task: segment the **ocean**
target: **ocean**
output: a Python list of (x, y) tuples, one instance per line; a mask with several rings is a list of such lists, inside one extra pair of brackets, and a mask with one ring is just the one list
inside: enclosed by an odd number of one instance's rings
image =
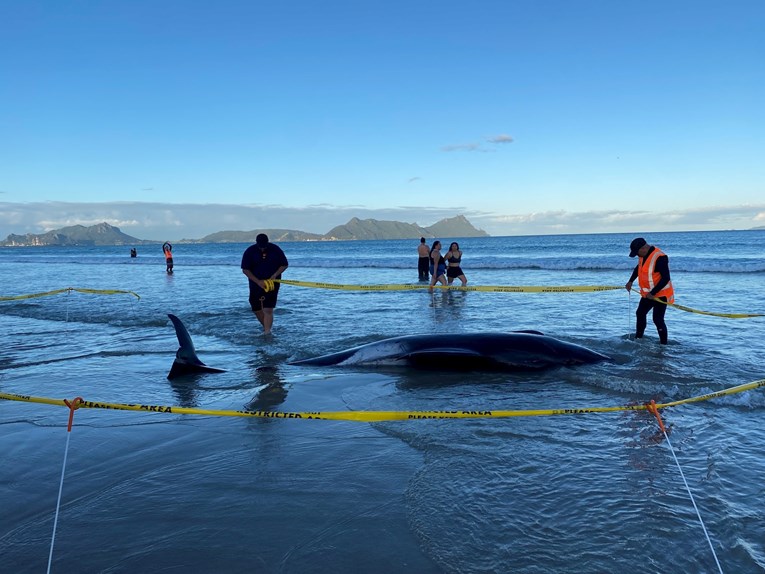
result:
[[(68, 409), (55, 405), (0, 399), (0, 572), (41, 573), (48, 564), (64, 456), (66, 465), (50, 569), (55, 572), (279, 572), (558, 573), (765, 572), (765, 387), (662, 410), (671, 448), (652, 415), (643, 410), (497, 418), (362, 422), (285, 418), (252, 418), (80, 408), (74, 412), (72, 431), (67, 434)], [(626, 406), (694, 397), (763, 379), (765, 317), (730, 318), (670, 308), (666, 314), (670, 344), (661, 346), (651, 321), (642, 340), (632, 338), (638, 296), (622, 289), (576, 293), (339, 290), (283, 285), (271, 337), (265, 337), (247, 302), (247, 282), (238, 266), (245, 244), (179, 244), (174, 244), (175, 274), (166, 275), (161, 246), (138, 246), (138, 258), (129, 258), (130, 246), (0, 248), (0, 298), (69, 288), (130, 291), (140, 295), (68, 292), (42, 297), (0, 301), (0, 393), (94, 402), (297, 413), (334, 411), (539, 410)], [(510, 331), (531, 329), (605, 353), (613, 361), (537, 372), (487, 373), (444, 367), (443, 371), (386, 368), (290, 366), (286, 363), (398, 335)], [(469, 286), (624, 286), (636, 261), (627, 257), (633, 233), (440, 239), (459, 242)], [(644, 234), (669, 256), (677, 303), (694, 310), (725, 314), (765, 314), (765, 230)], [(291, 263), (283, 279), (351, 285), (416, 284), (418, 240), (280, 243)], [(182, 318), (204, 363), (227, 371), (166, 380), (178, 345), (168, 312)]]

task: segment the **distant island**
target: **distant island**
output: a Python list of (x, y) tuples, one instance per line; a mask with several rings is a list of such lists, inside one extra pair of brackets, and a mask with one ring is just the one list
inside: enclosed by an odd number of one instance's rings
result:
[[(182, 239), (177, 243), (254, 243), (258, 233), (266, 233), (273, 242), (305, 241), (372, 240), (433, 238), (440, 237), (456, 238), (473, 237), (489, 237), (488, 233), (474, 227), (463, 215), (441, 220), (431, 226), (423, 227), (415, 223), (353, 218), (345, 224), (333, 228), (325, 235), (285, 229), (263, 229), (248, 231), (222, 231), (211, 234), (199, 239)], [(66, 227), (41, 234), (9, 235), (0, 245), (6, 247), (39, 246), (88, 246), (111, 245), (140, 245), (162, 243), (162, 241), (138, 239), (121, 232), (119, 228), (103, 223), (87, 227), (79, 225)]]
[(105, 223), (101, 223), (90, 227), (79, 225), (66, 227), (41, 234), (30, 234), (22, 235), (10, 234), (4, 241), (0, 242), (0, 246), (85, 246), (108, 245), (137, 245), (158, 243), (154, 241), (148, 241), (137, 239), (121, 232), (118, 228)]

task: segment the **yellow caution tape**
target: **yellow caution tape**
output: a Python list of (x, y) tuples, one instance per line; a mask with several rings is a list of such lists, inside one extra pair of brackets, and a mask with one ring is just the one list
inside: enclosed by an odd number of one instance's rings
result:
[(668, 303), (668, 305), (683, 311), (699, 314), (737, 319), (744, 318), (763, 317), (765, 314), (757, 313), (724, 313), (705, 311), (696, 309), (673, 303)]
[[(374, 422), (431, 419), (465, 419), (563, 415), (648, 410), (653, 407), (649, 404), (606, 407), (589, 407), (529, 410), (447, 410), (425, 411), (358, 411), (296, 412), (232, 410), (218, 410), (171, 406), (129, 404), (83, 401), (77, 408), (85, 408), (135, 411), (214, 416), (301, 419), (337, 420), (359, 422)], [(656, 404), (656, 408), (664, 408), (702, 401), (751, 390), (765, 386), (765, 378), (708, 394), (666, 403)], [(70, 407), (63, 400), (6, 393), (0, 393), (0, 399)]]
[[(494, 286), (484, 285), (476, 286), (446, 285), (436, 284), (434, 288), (449, 290), (463, 291), (529, 293), (554, 293), (577, 292), (593, 292), (623, 289), (623, 286), (610, 286), (606, 285), (600, 286)], [(367, 285), (341, 284), (285, 280), (275, 280), (281, 283), (301, 287), (305, 287), (352, 291), (406, 291), (426, 289), (431, 287), (427, 284), (422, 283), (416, 284), (387, 284)]]
[[(525, 293), (572, 293), (609, 291), (623, 289), (623, 286), (601, 285), (569, 286), (492, 286), (488, 285), (472, 286), (460, 286), (435, 284), (435, 288), (446, 290), (486, 292)], [(420, 283), (416, 284), (379, 284), (367, 285), (341, 284), (287, 280), (266, 280), (266, 292), (270, 291), (274, 282), (301, 287), (317, 288), (352, 291), (405, 291), (429, 289), (430, 285)], [(699, 310), (673, 303), (667, 303), (657, 299), (657, 301), (684, 311), (700, 314), (728, 318), (749, 318), (765, 316), (765, 314), (755, 313), (722, 313)], [(639, 290), (632, 290), (639, 294)]]
[[(737, 319), (746, 318), (763, 317), (765, 314), (757, 313), (725, 313), (705, 311), (692, 308), (674, 303), (665, 302), (660, 299), (652, 299), (655, 301), (680, 310), (693, 313), (720, 317)], [(640, 290), (632, 289), (633, 292), (640, 294)]]
[(82, 293), (111, 295), (120, 294), (128, 294), (140, 299), (140, 296), (134, 292), (121, 290), (101, 290), (93, 289), (69, 287), (46, 292), (13, 296), (0, 296), (0, 301), (4, 301), (28, 299), (55, 295), (65, 292), (70, 292), (74, 291)]
[(715, 392), (662, 404), (657, 404), (656, 407), (661, 408), (678, 406), (684, 404), (703, 401), (728, 395), (731, 395), (765, 386), (765, 379), (755, 381), (732, 387)]

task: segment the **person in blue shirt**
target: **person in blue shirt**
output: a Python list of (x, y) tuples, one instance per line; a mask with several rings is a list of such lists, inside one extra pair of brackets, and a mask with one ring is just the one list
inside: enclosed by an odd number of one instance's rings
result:
[(247, 248), (243, 254), (241, 265), (242, 271), (248, 277), (249, 291), (249, 303), (254, 313), (264, 329), (264, 334), (271, 334), (280, 283), (271, 283), (276, 279), (281, 279), (282, 273), (288, 268), (288, 261), (281, 248), (270, 242), (266, 234), (261, 233), (257, 235), (255, 244)]

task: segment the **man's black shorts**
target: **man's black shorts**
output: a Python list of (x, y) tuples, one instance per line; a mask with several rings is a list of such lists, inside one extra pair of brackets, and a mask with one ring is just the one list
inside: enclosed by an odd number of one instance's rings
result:
[(275, 282), (274, 290), (266, 292), (256, 286), (252, 286), (250, 290), (249, 301), (253, 312), (261, 311), (264, 308), (275, 308), (276, 306), (280, 284)]

